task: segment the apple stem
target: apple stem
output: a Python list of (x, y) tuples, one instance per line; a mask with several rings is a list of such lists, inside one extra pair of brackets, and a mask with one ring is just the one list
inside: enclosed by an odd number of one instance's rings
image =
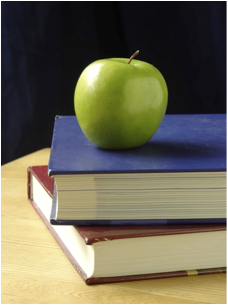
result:
[(127, 64), (131, 64), (130, 63), (132, 60), (133, 59), (139, 54), (139, 50), (137, 50), (129, 59), (127, 63)]

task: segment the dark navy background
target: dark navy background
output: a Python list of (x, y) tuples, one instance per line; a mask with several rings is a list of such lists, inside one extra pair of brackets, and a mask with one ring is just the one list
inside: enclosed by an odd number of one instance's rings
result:
[(76, 83), (82, 71), (86, 66), (97, 59), (109, 57), (130, 57), (138, 48), (140, 52), (137, 59), (149, 62), (157, 67), (166, 79), (169, 92), (168, 114), (226, 113), (226, 1), (162, 2), (55, 2), (3, 2), (1, 4), (2, 29), (1, 34), (2, 58), (1, 107), (2, 164), (6, 163), (27, 154), (51, 145), (52, 134), (55, 115), (74, 115), (73, 96)]

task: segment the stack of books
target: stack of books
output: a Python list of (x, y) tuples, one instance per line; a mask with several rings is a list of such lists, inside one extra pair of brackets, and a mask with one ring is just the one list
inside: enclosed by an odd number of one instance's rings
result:
[(28, 171), (28, 198), (31, 203), (69, 260), (87, 284), (182, 276), (211, 273), (226, 272), (226, 114), (212, 114), (210, 115), (166, 115), (156, 134), (143, 146), (129, 150), (113, 151), (99, 149), (88, 141), (82, 132), (75, 116), (56, 116), (54, 127), (49, 165), (29, 166)]

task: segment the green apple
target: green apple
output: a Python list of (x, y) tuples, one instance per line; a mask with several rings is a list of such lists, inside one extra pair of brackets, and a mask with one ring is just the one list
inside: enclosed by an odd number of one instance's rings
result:
[(166, 83), (162, 75), (157, 68), (150, 64), (133, 58), (140, 52), (136, 51), (130, 59), (120, 58), (113, 58), (98, 60), (87, 66), (80, 76), (76, 85), (74, 97), (74, 104), (77, 119), (82, 130), (88, 140), (97, 146), (104, 149), (116, 150), (132, 148), (140, 146), (147, 142), (155, 133), (162, 121), (166, 111), (168, 99), (168, 91)]

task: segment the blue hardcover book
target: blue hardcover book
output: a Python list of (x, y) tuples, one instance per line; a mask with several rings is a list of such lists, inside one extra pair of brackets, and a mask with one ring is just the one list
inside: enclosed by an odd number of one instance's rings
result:
[(48, 170), (49, 176), (54, 177), (55, 183), (51, 220), (51, 224), (100, 225), (121, 225), (185, 223), (220, 223), (226, 221), (226, 114), (209, 114), (207, 115), (166, 115), (156, 134), (145, 144), (137, 148), (119, 151), (110, 151), (100, 149), (88, 141), (82, 132), (75, 116), (56, 116), (54, 126), (52, 144)]

